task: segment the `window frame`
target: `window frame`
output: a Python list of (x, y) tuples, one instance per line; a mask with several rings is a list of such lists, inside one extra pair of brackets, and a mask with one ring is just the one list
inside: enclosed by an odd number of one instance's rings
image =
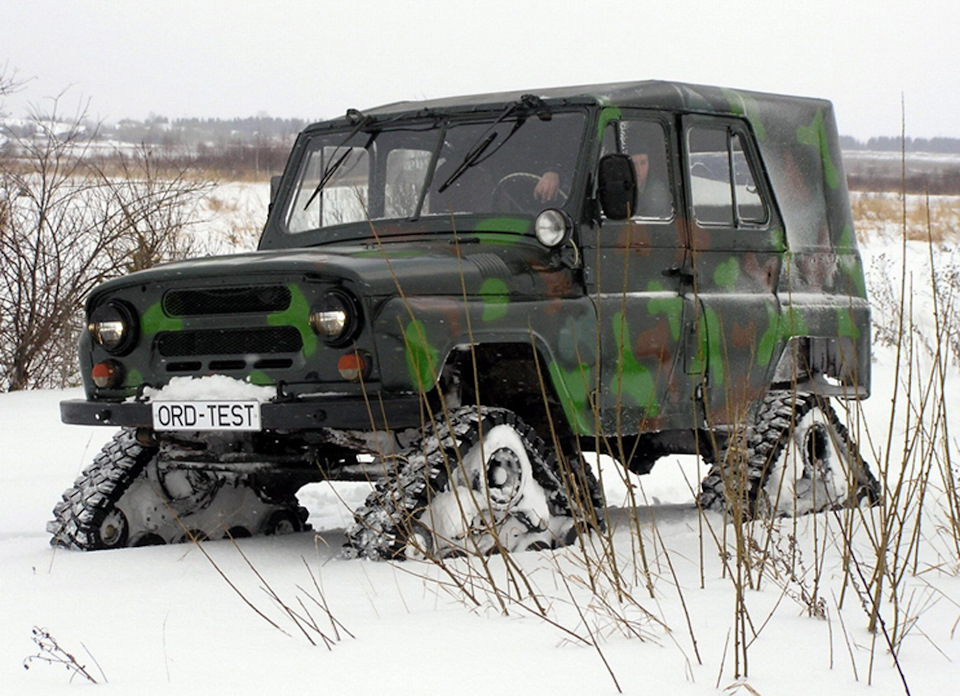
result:
[[(665, 112), (623, 108), (618, 116), (605, 122), (599, 140), (599, 145), (594, 174), (594, 183), (598, 180), (596, 169), (601, 158), (607, 154), (631, 154), (624, 149), (624, 137), (621, 127), (626, 122), (639, 122), (654, 123), (660, 126), (663, 138), (663, 163), (665, 179), (664, 183), (670, 199), (671, 212), (669, 216), (663, 216), (632, 214), (630, 219), (655, 224), (671, 224), (677, 220), (682, 206), (681, 199), (677, 194), (677, 174), (675, 132), (672, 126), (672, 114)], [(616, 150), (608, 151), (607, 145), (612, 140)], [(613, 138), (608, 137), (612, 126), (616, 129)], [(603, 221), (609, 220), (603, 215)]]
[[(765, 177), (765, 172), (750, 131), (746, 124), (736, 119), (725, 117), (696, 116), (687, 118), (684, 123), (683, 134), (683, 144), (685, 163), (684, 172), (689, 198), (690, 217), (696, 226), (708, 229), (769, 230), (775, 218), (774, 201)], [(692, 141), (696, 132), (712, 132), (723, 133), (726, 178), (721, 181), (727, 185), (729, 194), (729, 218), (722, 220), (712, 220), (698, 214), (697, 187), (693, 170), (697, 163)], [(743, 200), (739, 193), (740, 189), (750, 192), (756, 198), (762, 212), (762, 217), (746, 217), (743, 212), (749, 207), (756, 207), (753, 203)], [(741, 173), (737, 165), (737, 155), (741, 155), (750, 181), (742, 184), (738, 182), (737, 174)], [(739, 151), (734, 146), (735, 141), (740, 144)]]

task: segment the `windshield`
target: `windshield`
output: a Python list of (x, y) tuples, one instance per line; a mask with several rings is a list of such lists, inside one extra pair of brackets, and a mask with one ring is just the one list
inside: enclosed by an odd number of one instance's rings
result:
[(546, 208), (563, 206), (568, 196), (585, 125), (585, 113), (569, 112), (542, 118), (535, 115), (492, 116), (487, 120), (440, 121), (427, 124), (373, 126), (314, 135), (307, 144), (294, 193), (287, 211), (287, 229), (292, 234), (353, 222), (459, 214), (499, 215), (508, 214), (534, 215)]

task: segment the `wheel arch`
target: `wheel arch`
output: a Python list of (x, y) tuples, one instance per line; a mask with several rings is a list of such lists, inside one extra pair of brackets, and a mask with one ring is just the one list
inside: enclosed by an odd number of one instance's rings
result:
[(771, 382), (771, 390), (793, 389), (797, 391), (841, 398), (867, 398), (870, 393), (870, 362), (861, 358), (856, 342), (851, 337), (837, 336), (803, 336), (790, 336), (786, 342), (774, 369)]
[[(546, 344), (535, 335), (532, 340), (487, 340), (455, 346), (447, 355), (441, 371), (439, 386), (444, 395), (455, 394), (459, 404), (503, 407), (517, 413), (547, 441), (555, 437), (562, 442), (585, 433), (586, 420), (582, 411), (586, 401), (571, 390), (571, 382), (575, 383), (559, 365)], [(585, 391), (591, 374), (584, 368), (581, 381)]]

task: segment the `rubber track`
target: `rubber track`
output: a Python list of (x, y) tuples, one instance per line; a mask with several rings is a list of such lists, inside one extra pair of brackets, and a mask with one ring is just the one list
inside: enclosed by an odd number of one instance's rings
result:
[(826, 400), (814, 394), (785, 391), (771, 391), (765, 397), (753, 422), (740, 437), (732, 436), (719, 454), (718, 459), (702, 482), (699, 503), (702, 508), (722, 512), (735, 502), (727, 497), (725, 480), (741, 473), (724, 473), (728, 467), (746, 465), (745, 477), (741, 484), (745, 495), (741, 502), (744, 519), (752, 519), (760, 513), (763, 488), (771, 472), (769, 468), (787, 442), (785, 434), (795, 421), (799, 421), (810, 409), (819, 406), (826, 415), (851, 457), (855, 459), (860, 472), (860, 485), (857, 491), (857, 502), (867, 498), (873, 504), (879, 499), (879, 483), (860, 456), (856, 443), (852, 440), (846, 427)]
[[(427, 508), (431, 495), (446, 488), (448, 477), (447, 466), (455, 466), (460, 452), (465, 453), (479, 441), (480, 434), (498, 425), (509, 425), (514, 427), (528, 449), (543, 454), (548, 452), (543, 442), (530, 427), (518, 419), (514, 413), (506, 409), (482, 407), (469, 406), (451, 412), (449, 419), (438, 424), (435, 432), (429, 432), (396, 458), (397, 467), (377, 483), (373, 492), (355, 513), (355, 523), (347, 531), (347, 542), (342, 552), (348, 558), (364, 557), (373, 560), (400, 559), (405, 557), (406, 540), (412, 532), (410, 523)], [(572, 516), (565, 489), (550, 471), (556, 472), (555, 458), (551, 455), (546, 459), (544, 470), (534, 466), (534, 476), (546, 494), (552, 515)], [(596, 508), (602, 499), (597, 481), (589, 469), (576, 468), (575, 475), (580, 482), (578, 488), (585, 479), (590, 499)]]
[[(81, 550), (95, 550), (107, 548), (99, 537), (99, 528), (105, 517), (115, 506), (130, 485), (142, 472), (147, 463), (156, 455), (156, 448), (143, 446), (135, 440), (135, 430), (125, 429), (117, 433), (63, 495), (61, 500), (53, 509), (54, 519), (47, 524), (47, 531), (52, 534), (50, 545)], [(123, 539), (117, 546), (125, 546), (127, 540)]]

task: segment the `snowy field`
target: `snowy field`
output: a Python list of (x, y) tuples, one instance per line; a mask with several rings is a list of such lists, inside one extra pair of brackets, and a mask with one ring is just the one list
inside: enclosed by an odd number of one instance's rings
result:
[[(743, 592), (748, 637), (746, 678), (736, 680), (737, 590), (720, 549), (733, 553), (734, 534), (714, 515), (699, 516), (689, 488), (701, 474), (696, 459), (664, 458), (651, 476), (630, 481), (643, 506), (624, 505), (628, 488), (611, 466), (602, 472), (621, 575), (614, 581), (602, 574), (587, 582), (590, 555), (579, 548), (513, 555), (513, 575), (529, 583), (520, 590), (510, 584), (504, 559), (450, 562), (449, 572), (424, 562), (376, 563), (339, 558), (350, 507), (362, 501), (367, 489), (362, 484), (312, 485), (300, 494), (316, 531), (280, 537), (86, 553), (50, 549), (44, 527), (59, 496), (111, 435), (110, 430), (60, 425), (57, 402), (78, 392), (0, 393), (0, 694), (62, 694), (92, 688), (85, 677), (35, 658), (54, 657), (31, 640), (34, 627), (45, 629), (99, 684), (97, 694), (253, 694), (295, 692), (334, 694), (736, 694), (901, 694), (932, 695), (952, 694), (960, 679), (960, 556), (946, 492), (935, 465), (919, 517), (910, 501), (901, 501), (908, 518), (903, 534), (880, 556), (905, 567), (899, 586), (885, 584), (880, 612), (888, 635), (895, 634), (898, 660), (894, 662), (883, 630), (870, 634), (863, 581), (879, 563), (869, 532), (883, 522), (880, 510), (865, 510), (846, 525), (832, 513), (785, 521), (758, 535), (792, 563), (769, 562), (760, 585)], [(952, 361), (937, 388), (948, 419), (907, 413), (905, 384), (924, 385), (933, 368), (925, 344), (936, 346), (936, 324), (931, 318), (928, 247), (912, 242), (907, 250), (917, 338), (913, 362), (888, 345), (877, 345), (873, 397), (864, 404), (859, 434), (865, 459), (893, 485), (949, 454), (960, 467), (960, 368)], [(882, 297), (899, 287), (900, 244), (890, 231), (877, 229), (864, 249), (873, 292)], [(936, 246), (935, 265), (956, 269), (960, 259), (955, 243)], [(928, 436), (933, 446), (902, 464), (905, 444)], [(892, 308), (884, 303), (874, 320), (889, 334)], [(844, 553), (843, 538), (852, 536), (853, 561)], [(895, 411), (891, 401), (897, 384), (902, 386)]]

